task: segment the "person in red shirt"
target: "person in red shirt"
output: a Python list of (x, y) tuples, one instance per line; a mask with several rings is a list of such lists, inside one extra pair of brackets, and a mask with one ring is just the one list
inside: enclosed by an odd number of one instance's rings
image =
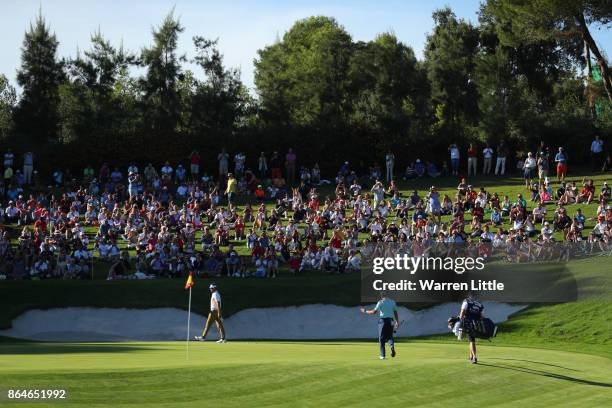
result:
[(262, 186), (263, 185), (258, 185), (254, 193), (256, 198), (260, 201), (263, 201), (265, 197), (265, 191)]
[(259, 257), (261, 257), (264, 255), (265, 251), (258, 241), (255, 241), (254, 244), (252, 251), (252, 255), (253, 259), (254, 260)]
[(291, 272), (295, 275), (299, 269), (299, 268), (301, 264), (301, 258), (297, 252), (292, 252), (291, 256), (288, 263), (289, 263), (289, 268)]
[(472, 210), (472, 214), (473, 218), (477, 218), (480, 222), (482, 222), (484, 215), (484, 210), (480, 205), (480, 203), (476, 202), (474, 207)]
[(155, 251), (155, 247), (157, 243), (157, 238), (155, 234), (151, 233), (149, 238), (147, 242), (147, 246), (146, 251), (149, 253), (151, 253)]
[(238, 240), (244, 239), (244, 233), (245, 225), (241, 217), (239, 216), (238, 215), (234, 224), (235, 235), (235, 239)]
[(320, 203), (316, 197), (314, 197), (309, 201), (308, 205), (309, 209), (313, 211), (314, 212), (318, 211), (319, 207), (320, 207)]
[(476, 175), (477, 163), (477, 151), (473, 144), (470, 144), (468, 150), (467, 149), (468, 163), (468, 176), (472, 175)]
[(583, 179), (583, 186), (580, 193), (576, 199), (576, 203), (578, 203), (586, 201), (587, 204), (590, 204), (592, 202), (595, 192), (595, 187), (593, 181), (593, 180), (586, 181), (586, 179), (587, 178)]
[(200, 162), (201, 158), (198, 151), (197, 150), (193, 150), (190, 155), (189, 157), (192, 180), (196, 181), (199, 175)]
[(47, 224), (45, 219), (46, 218), (41, 216), (41, 217), (36, 220), (34, 224), (34, 226), (35, 230), (41, 232), (39, 233), (46, 234), (47, 232)]

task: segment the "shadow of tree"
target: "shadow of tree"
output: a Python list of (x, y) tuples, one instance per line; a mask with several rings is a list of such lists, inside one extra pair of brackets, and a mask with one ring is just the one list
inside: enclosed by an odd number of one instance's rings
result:
[(114, 344), (95, 343), (91, 344), (75, 343), (30, 343), (16, 344), (4, 343), (0, 349), (0, 355), (14, 355), (59, 354), (88, 353), (111, 353), (132, 352), (150, 350), (159, 350), (159, 348), (147, 347), (125, 344)]
[(565, 370), (574, 371), (581, 371), (563, 366), (537, 361), (521, 359), (503, 358), (488, 358), (488, 360), (493, 360), (514, 361), (525, 362), (527, 363), (538, 364), (552, 367), (561, 368)]
[(500, 365), (481, 363), (479, 361), (478, 365), (509, 370), (551, 378), (586, 385), (601, 387), (612, 388), (612, 384), (610, 383), (599, 382), (572, 377), (561, 374), (553, 373), (549, 372), (525, 367), (504, 365)]

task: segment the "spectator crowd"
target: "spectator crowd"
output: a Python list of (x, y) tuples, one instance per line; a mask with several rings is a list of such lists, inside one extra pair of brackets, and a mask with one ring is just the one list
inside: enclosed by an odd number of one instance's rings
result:
[[(103, 265), (109, 279), (146, 279), (184, 276), (189, 270), (201, 275), (274, 278), (281, 268), (295, 274), (310, 270), (337, 273), (358, 271), (372, 243), (397, 243), (410, 246), (413, 253), (422, 255), (429, 244), (464, 244), (478, 252), (500, 247), (509, 254), (508, 259), (522, 260), (520, 254), (538, 253), (553, 241), (585, 242), (598, 251), (609, 252), (612, 221), (609, 184), (598, 185), (591, 179), (567, 182), (568, 154), (559, 146), (554, 156), (543, 142), (535, 152), (528, 152), (515, 164), (525, 181), (525, 191), (512, 198), (468, 183), (469, 178), (480, 174), (506, 175), (509, 151), (502, 142), (494, 148), (488, 145), (481, 150), (470, 144), (463, 155), (456, 143), (449, 146), (449, 161), (438, 164), (417, 159), (400, 174), (395, 174), (396, 156), (390, 150), (384, 157), (385, 173), (375, 162), (368, 168), (353, 169), (349, 161), (343, 162), (334, 178), (324, 179), (317, 163), (310, 167), (301, 166), (295, 151), (263, 153), (250, 163), (243, 152), (219, 152), (215, 173), (205, 172), (199, 152), (195, 150), (181, 163), (116, 166), (105, 163), (97, 170), (87, 165), (79, 175), (58, 168), (49, 175), (50, 185), (43, 185), (31, 152), (22, 155), (23, 168), (14, 171), (17, 159), (9, 149), (4, 155), (4, 179), (0, 189), (3, 200), (0, 236), (0, 279), (91, 279), (98, 265)], [(442, 194), (434, 184), (426, 191), (400, 192), (395, 177), (406, 179), (447, 176), (457, 177), (458, 183), (454, 194)], [(589, 149), (593, 162), (603, 165), (595, 170), (610, 171), (609, 157), (604, 157), (603, 141), (596, 137)], [(595, 216), (587, 218), (578, 207), (570, 214), (566, 207), (573, 204), (596, 205)], [(467, 166), (467, 176), (460, 176), (464, 162)]]

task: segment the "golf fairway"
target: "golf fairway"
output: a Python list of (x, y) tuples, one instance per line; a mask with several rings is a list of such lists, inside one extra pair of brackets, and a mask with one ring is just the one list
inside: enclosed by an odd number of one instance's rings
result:
[[(479, 365), (468, 364), (466, 343), (401, 342), (397, 345), (398, 357), (379, 361), (377, 344), (373, 342), (230, 342), (221, 345), (212, 342), (190, 343), (188, 360), (184, 342), (140, 343), (4, 343), (0, 349), (0, 403), (4, 406), (33, 407), (60, 406), (81, 407), (247, 407), (251, 406), (298, 407), (360, 406), (369, 407), (433, 407), (440, 406), (469, 407), (490, 405), (513, 407), (603, 407), (612, 405), (612, 360), (601, 356), (533, 348), (504, 347), (479, 344)], [(66, 389), (69, 398), (61, 401), (9, 401), (6, 397), (8, 389), (44, 389)]]

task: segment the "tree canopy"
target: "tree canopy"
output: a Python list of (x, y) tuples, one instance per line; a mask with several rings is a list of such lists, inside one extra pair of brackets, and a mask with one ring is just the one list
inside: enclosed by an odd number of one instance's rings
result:
[(589, 29), (610, 26), (611, 11), (604, 1), (518, 0), (487, 0), (482, 3), (477, 23), (459, 19), (449, 7), (433, 11), (433, 26), (425, 41), (423, 60), (418, 60), (412, 48), (398, 39), (393, 32), (382, 32), (369, 41), (355, 41), (343, 26), (333, 17), (315, 16), (298, 20), (283, 36), (258, 51), (254, 64), (255, 89), (251, 93), (241, 81), (239, 69), (225, 66), (216, 39), (195, 35), (189, 53), (179, 51), (178, 42), (185, 29), (172, 10), (152, 32), (152, 42), (138, 51), (125, 50), (122, 44), (113, 44), (98, 30), (91, 35), (89, 47), (63, 60), (57, 56), (59, 41), (40, 14), (24, 34), (20, 67), (16, 78), (21, 94), (0, 73), (0, 136), (3, 143), (21, 141), (38, 147), (43, 155), (54, 146), (76, 154), (66, 154), (67, 162), (79, 166), (85, 161), (182, 160), (195, 147), (210, 161), (222, 147), (243, 150), (253, 158), (260, 151), (294, 148), (310, 161), (335, 168), (338, 161), (349, 159), (362, 166), (383, 157), (386, 150), (394, 150), (400, 163), (421, 159), (439, 160), (449, 143), (496, 143), (503, 138), (519, 150), (543, 141), (579, 148), (597, 132), (604, 137), (612, 132), (610, 77), (604, 52), (592, 40)]

